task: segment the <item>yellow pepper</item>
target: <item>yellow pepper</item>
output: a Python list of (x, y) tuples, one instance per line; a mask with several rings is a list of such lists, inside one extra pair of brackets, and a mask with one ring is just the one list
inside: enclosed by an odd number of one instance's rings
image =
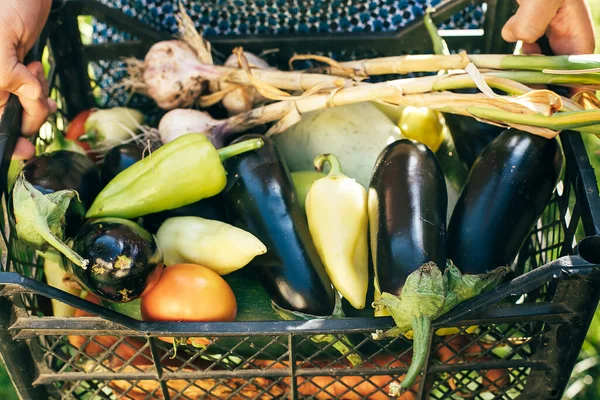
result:
[(314, 162), (315, 170), (321, 171), (325, 162), (329, 163), (330, 171), (328, 175), (315, 181), (308, 193), (306, 200), (306, 210), (309, 228), (314, 243), (319, 255), (334, 286), (354, 308), (361, 309), (365, 307), (368, 282), (368, 257), (367, 234), (368, 224), (367, 201), (367, 194), (365, 188), (353, 179), (343, 174), (337, 157), (330, 154), (325, 154), (317, 157)]

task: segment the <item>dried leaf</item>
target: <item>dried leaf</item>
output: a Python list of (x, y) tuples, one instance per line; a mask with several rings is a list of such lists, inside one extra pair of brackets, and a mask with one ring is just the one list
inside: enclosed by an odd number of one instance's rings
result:
[(305, 55), (298, 54), (291, 57), (288, 63), (291, 71), (294, 70), (293, 66), (293, 62), (299, 60), (314, 60), (325, 63), (332, 67), (336, 68), (343, 72), (346, 76), (354, 77), (355, 73), (355, 69), (344, 67), (338, 62), (330, 58), (325, 56), (313, 55), (309, 54)]
[(505, 96), (497, 95), (489, 86), (482, 75), (473, 63), (469, 63), (465, 69), (476, 85), (486, 96), (506, 102), (510, 103), (519, 104), (531, 111), (542, 114), (546, 116), (550, 116), (562, 108), (562, 100), (560, 96), (553, 92), (548, 90), (534, 90), (519, 96)]
[[(593, 109), (600, 109), (600, 99), (596, 96), (595, 92), (589, 91), (583, 91), (575, 94), (571, 99), (581, 106), (586, 110)], [(595, 136), (600, 139), (600, 134), (596, 134)]]
[(178, 22), (180, 38), (193, 49), (197, 54), (199, 59), (202, 63), (211, 65), (214, 64), (212, 57), (210, 43), (203, 39), (202, 35), (197, 31), (193, 21), (185, 10), (185, 7), (181, 0), (179, 2), (179, 13), (175, 16)]
[(572, 98), (572, 100), (579, 104), (585, 109), (600, 109), (600, 99), (596, 96), (594, 92), (590, 91), (583, 91), (575, 94)]
[(238, 85), (232, 84), (225, 89), (212, 93), (208, 95), (200, 96), (198, 104), (203, 108), (207, 108), (218, 103), (229, 93), (237, 89)]

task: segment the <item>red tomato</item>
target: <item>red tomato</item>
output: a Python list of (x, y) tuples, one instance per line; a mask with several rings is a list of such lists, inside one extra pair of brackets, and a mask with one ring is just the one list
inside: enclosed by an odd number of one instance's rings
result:
[(206, 267), (193, 264), (175, 264), (164, 269), (158, 282), (141, 300), (141, 314), (143, 319), (147, 321), (176, 321), (199, 322), (234, 321), (237, 313), (237, 305), (234, 293), (225, 280), (219, 275)]
[(86, 133), (84, 127), (88, 117), (94, 110), (88, 109), (81, 112), (75, 116), (72, 121), (68, 124), (65, 136), (66, 139), (75, 140), (86, 152), (90, 150), (89, 144), (85, 142), (81, 142), (77, 140), (79, 137)]

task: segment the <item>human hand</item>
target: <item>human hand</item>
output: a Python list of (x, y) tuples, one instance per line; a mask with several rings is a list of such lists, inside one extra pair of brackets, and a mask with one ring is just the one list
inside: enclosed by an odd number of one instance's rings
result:
[(523, 41), (523, 53), (536, 54), (541, 53), (540, 48), (535, 42), (545, 34), (554, 53), (558, 55), (583, 54), (594, 54), (595, 45), (594, 30), (590, 11), (586, 0), (517, 0), (519, 4), (517, 12), (507, 22), (503, 28), (502, 33), (503, 39), (509, 42)]
[[(37, 132), (48, 116), (51, 111), (56, 109), (56, 104), (48, 98), (48, 85), (45, 79), (41, 63), (35, 62), (25, 66), (23, 62), (26, 55), (35, 43), (41, 32), (49, 15), (52, 0), (4, 0), (0, 10), (0, 115), (2, 114), (11, 93), (17, 95), (23, 107), (22, 130), (23, 135), (29, 136)], [(28, 159), (34, 155), (34, 146), (22, 136), (18, 141), (12, 159)]]

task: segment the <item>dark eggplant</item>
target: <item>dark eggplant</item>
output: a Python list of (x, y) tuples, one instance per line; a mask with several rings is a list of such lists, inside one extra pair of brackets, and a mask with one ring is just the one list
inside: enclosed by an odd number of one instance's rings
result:
[(134, 222), (118, 218), (101, 218), (85, 223), (72, 241), (71, 246), (74, 251), (90, 262), (85, 269), (66, 259), (67, 270), (74, 275), (84, 288), (100, 298), (114, 302), (126, 302), (134, 300), (140, 297), (154, 286), (159, 279), (163, 266), (163, 256), (152, 235)]
[(449, 259), (465, 274), (480, 274), (501, 266), (509, 266), (514, 260), (533, 227), (550, 200), (561, 173), (563, 164), (563, 154), (557, 139), (547, 139), (514, 129), (507, 129), (487, 146), (474, 163), (450, 220), (448, 231), (447, 250)]
[(427, 357), (431, 321), (437, 316), (443, 306), (445, 297), (442, 272), (446, 265), (446, 237), (447, 187), (441, 166), (435, 155), (426, 145), (404, 138), (386, 146), (376, 162), (369, 186), (368, 199), (372, 258), (375, 270), (375, 312), (384, 310), (391, 314), (399, 330), (394, 336), (404, 333), (411, 327), (413, 332), (413, 356), (411, 365), (401, 384), (402, 389), (410, 389), (419, 374)]
[(271, 139), (260, 135), (244, 135), (234, 142), (259, 137), (264, 140), (264, 146), (257, 150), (239, 155), (224, 162), (228, 177), (228, 182), (223, 194), (227, 208), (228, 222), (253, 234), (265, 244), (268, 250), (266, 254), (256, 257), (251, 268), (255, 268), (263, 285), (276, 304), (286, 309), (312, 315), (327, 316), (332, 314), (335, 304), (335, 294), (331, 283), (312, 241), (305, 215), (293, 185), (293, 181), (278, 149)]
[(195, 203), (174, 209), (164, 211), (157, 213), (149, 214), (142, 217), (142, 224), (145, 229), (154, 234), (155, 234), (166, 219), (174, 217), (191, 216), (226, 222), (226, 211), (223, 197), (220, 194), (215, 196), (201, 200)]
[[(475, 118), (456, 114), (444, 113), (443, 115), (453, 140), (459, 159), (470, 169), (477, 157), (483, 149), (487, 145), (505, 130), (505, 128), (477, 121)], [(478, 93), (479, 89), (465, 89), (461, 90), (456, 90), (454, 92), (471, 94)]]
[(66, 236), (71, 236), (78, 230), (82, 223), (87, 210), (103, 187), (100, 177), (100, 173), (97, 167), (87, 156), (71, 151), (62, 150), (40, 155), (27, 162), (23, 169), (23, 176), (32, 186), (43, 194), (47, 194), (62, 190), (69, 189), (77, 191), (79, 197), (72, 200), (66, 215)]
[(446, 266), (446, 232), (447, 190), (443, 172), (435, 154), (424, 145), (413, 140), (403, 139), (389, 144), (381, 153), (375, 165), (369, 188), (368, 201), (372, 257), (379, 291), (399, 296), (407, 277), (421, 266), (429, 262), (434, 262), (440, 269)]
[(105, 155), (101, 169), (101, 176), (102, 180), (105, 185), (121, 172), (143, 158), (144, 150), (143, 146), (133, 143), (126, 143), (114, 147), (108, 151)]

